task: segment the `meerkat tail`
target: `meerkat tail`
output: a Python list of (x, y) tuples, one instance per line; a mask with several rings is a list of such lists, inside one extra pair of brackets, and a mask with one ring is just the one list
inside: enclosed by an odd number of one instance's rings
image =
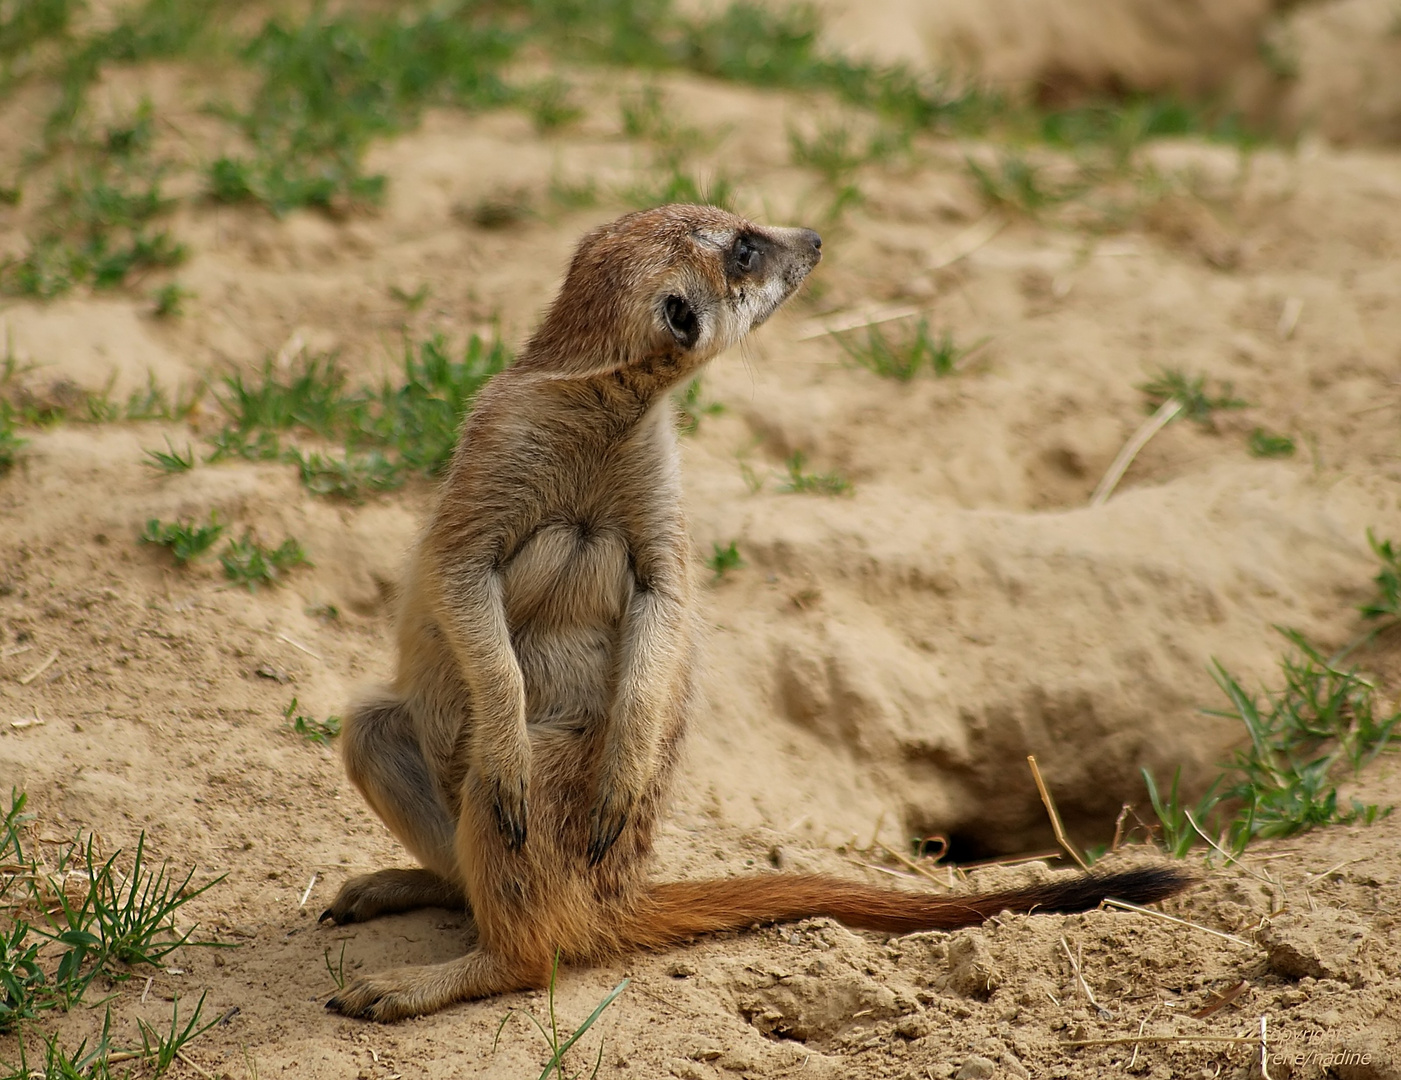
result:
[(653, 884), (628, 936), (632, 944), (645, 948), (658, 948), (681, 942), (701, 933), (745, 928), (757, 923), (771, 923), (826, 916), (852, 928), (898, 933), (959, 928), (978, 924), (1003, 911), (1022, 913), (1074, 913), (1093, 909), (1109, 898), (1143, 905), (1172, 896), (1196, 880), (1190, 873), (1176, 867), (1149, 867), (1115, 873), (1094, 873), (996, 893), (955, 896), (930, 895), (884, 889), (823, 875), (776, 875)]

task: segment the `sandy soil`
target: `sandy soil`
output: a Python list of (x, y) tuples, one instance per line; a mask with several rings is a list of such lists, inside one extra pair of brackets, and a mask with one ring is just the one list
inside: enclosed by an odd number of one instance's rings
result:
[(1222, 100), (1283, 131), (1320, 133), (1336, 142), (1396, 141), (1401, 131), (1401, 37), (1396, 6), (1389, 0), (1181, 0), (1169, 4), (1146, 0), (826, 0), (826, 38), (834, 47), (945, 72), (963, 73), (1015, 95), (1060, 101), (1084, 91), (1167, 92)]
[[(707, 692), (657, 862), (664, 877), (818, 868), (892, 882), (872, 837), (900, 849), (917, 833), (945, 832), (966, 859), (1053, 846), (1024, 755), (1036, 753), (1073, 835), (1083, 843), (1108, 841), (1121, 803), (1144, 804), (1141, 766), (1165, 777), (1179, 762), (1198, 786), (1242, 732), (1198, 710), (1218, 702), (1206, 665), (1213, 656), (1250, 683), (1271, 679), (1285, 623), (1329, 645), (1350, 639), (1373, 572), (1364, 530), (1400, 535), (1401, 152), (1306, 144), (1296, 152), (1161, 143), (1149, 152), (1178, 188), (1113, 234), (1078, 226), (1075, 208), (1038, 222), (1012, 216), (989, 242), (952, 263), (946, 256), (985, 216), (963, 162), (987, 149), (928, 140), (906, 161), (861, 171), (865, 203), (828, 234), (827, 257), (806, 300), (706, 374), (705, 396), (725, 405), (684, 446), (696, 555), (735, 539), (746, 563), (708, 591)], [(432, 490), (424, 483), (358, 507), (311, 497), (282, 464), (220, 464), (165, 478), (144, 465), (142, 450), (195, 437), (184, 424), (66, 425), (38, 433), (0, 486), (0, 777), (28, 791), (42, 837), (93, 829), (110, 851), (146, 831), (153, 853), (225, 880), (190, 906), (204, 928), (239, 949), (185, 952), (175, 968), (115, 988), (118, 1042), (208, 989), (210, 1014), (228, 1014), (188, 1055), (210, 1075), (320, 1077), (534, 1077), (546, 1056), (537, 1032), (518, 1017), (492, 1042), (507, 1009), (545, 1012), (544, 994), (513, 995), (383, 1029), (325, 1014), (327, 949), (351, 972), (448, 957), (460, 947), (461, 918), (431, 911), (338, 930), (313, 919), (347, 875), (407, 860), (324, 751), (288, 732), (281, 715), (292, 695), (318, 717), (342, 710), (356, 685), (388, 673), (388, 598)], [(1258, 846), (1165, 909), (1239, 941), (1125, 912), (1003, 918), (975, 931), (884, 939), (818, 921), (739, 934), (562, 978), (557, 1005), (570, 1028), (625, 974), (633, 983), (584, 1042), (584, 1071), (604, 1038), (602, 1075), (627, 1078), (1259, 1076), (1248, 1046), (1190, 1041), (1072, 1049), (1062, 1042), (1138, 1034), (1249, 1036), (1265, 1017), (1280, 1046), (1314, 1058), (1271, 1066), (1272, 1077), (1401, 1076), (1400, 818)], [(559, 136), (539, 137), (523, 116), (439, 114), (373, 154), (391, 180), (383, 212), (343, 219), (186, 206), (174, 225), (194, 254), (178, 280), (196, 293), (183, 319), (158, 322), (137, 294), (4, 304), (0, 318), (27, 392), (181, 383), (259, 368), (266, 356), (332, 348), (365, 378), (394, 368), (402, 333), (525, 332), (549, 295), (576, 236), (621, 206), (562, 213), (544, 197), (551, 176), (592, 177), (607, 191), (644, 175), (651, 155), (619, 134), (616, 79), (582, 73), (588, 117)], [(811, 223), (824, 201), (814, 177), (788, 164), (786, 127), (815, 122), (812, 101), (672, 78), (660, 84), (679, 115), (719, 137), (702, 164), (740, 181), (740, 209), (767, 220)], [(851, 367), (830, 338), (807, 336), (819, 315), (911, 306), (980, 351), (956, 377), (899, 384)], [(295, 535), (316, 564), (275, 590), (231, 591), (207, 565), (180, 572), (135, 540), (145, 520), (210, 513), (273, 542)], [(1109, 504), (1088, 510), (1089, 493), (1144, 414), (1136, 384), (1161, 365), (1228, 381), (1253, 404), (1207, 428), (1178, 422), (1148, 445)], [(208, 158), (195, 74), (164, 69), (113, 75), (99, 97), (117, 115), (149, 91), (164, 116), (163, 152), (189, 162)], [(855, 483), (842, 497), (784, 494), (776, 479), (794, 449)], [(502, 192), (527, 194), (540, 211), (505, 231), (477, 228), (464, 211)], [(1384, 756), (1346, 794), (1385, 804), (1401, 801), (1395, 757)], [(1299, 452), (1279, 462), (1251, 458), (1244, 437), (1257, 425), (1294, 435)], [(922, 887), (999, 887), (1045, 867), (992, 868)], [(97, 1016), (81, 1009), (58, 1022), (71, 1043), (96, 1032)], [(430, 299), (412, 314), (389, 291), (423, 285)], [(1190, 1015), (1244, 979), (1247, 989), (1207, 1018)], [(1372, 656), (1394, 700), (1398, 655)], [(5, 235), (18, 236), (24, 209), (2, 211)], [(1087, 1002), (1062, 942), (1104, 1011)]]

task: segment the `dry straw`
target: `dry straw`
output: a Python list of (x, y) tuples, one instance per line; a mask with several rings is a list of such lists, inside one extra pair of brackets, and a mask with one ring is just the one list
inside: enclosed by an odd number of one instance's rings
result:
[(1089, 505), (1094, 508), (1103, 505), (1108, 499), (1137, 455), (1149, 441), (1183, 410), (1183, 402), (1174, 396), (1165, 401), (1140, 427), (1123, 447), (1092, 494)]
[(1059, 844), (1082, 870), (1089, 871), (1088, 864), (1068, 839), (1054, 801), (1043, 779), (1034, 755), (1028, 755), (1027, 759), (1036, 785), (1051, 822), (1054, 834)]

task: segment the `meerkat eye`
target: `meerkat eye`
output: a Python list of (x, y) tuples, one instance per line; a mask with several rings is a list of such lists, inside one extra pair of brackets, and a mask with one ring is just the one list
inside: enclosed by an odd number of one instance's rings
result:
[(759, 251), (748, 241), (741, 236), (736, 242), (733, 254), (734, 266), (741, 272), (746, 274), (752, 272), (759, 258)]
[(663, 310), (667, 326), (679, 344), (688, 349), (694, 347), (700, 336), (700, 320), (690, 304), (684, 297), (676, 295), (666, 297)]

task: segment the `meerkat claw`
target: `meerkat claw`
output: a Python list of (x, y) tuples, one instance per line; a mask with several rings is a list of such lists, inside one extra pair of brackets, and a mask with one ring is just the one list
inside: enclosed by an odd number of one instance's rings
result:
[(525, 795), (523, 790), (513, 798), (506, 796), (503, 790), (499, 789), (492, 805), (494, 814), (498, 828), (508, 849), (514, 851), (519, 851), (524, 847), (527, 837), (527, 811)]
[(591, 867), (599, 864), (613, 846), (621, 834), (630, 816), (627, 810), (615, 810), (611, 800), (607, 800), (594, 812), (591, 825), (591, 835), (587, 853), (588, 863)]

